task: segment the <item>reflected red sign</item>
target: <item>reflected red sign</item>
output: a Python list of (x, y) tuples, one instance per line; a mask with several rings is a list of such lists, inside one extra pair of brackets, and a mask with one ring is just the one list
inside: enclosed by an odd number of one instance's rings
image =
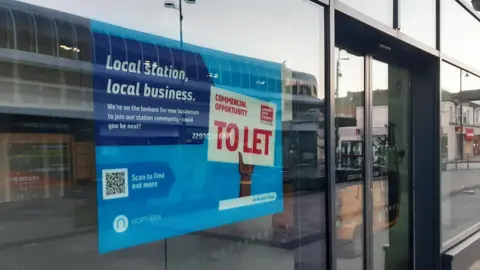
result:
[(474, 134), (474, 129), (472, 128), (466, 128), (465, 131), (466, 131), (465, 134), (465, 140), (466, 140), (470, 141), (474, 139), (475, 135)]
[(23, 172), (11, 172), (10, 178), (10, 182), (11, 186), (21, 186), (30, 185), (28, 186), (37, 185), (44, 185), (45, 181), (44, 177), (41, 176), (43, 175), (39, 173)]

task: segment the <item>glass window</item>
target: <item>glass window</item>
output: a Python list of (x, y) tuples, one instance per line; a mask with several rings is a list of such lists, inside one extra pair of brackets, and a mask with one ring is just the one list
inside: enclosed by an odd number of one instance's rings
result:
[(126, 42), (125, 43), (127, 48), (127, 57), (128, 61), (133, 62), (144, 61), (143, 58), (143, 50), (141, 44), (141, 43), (136, 40), (132, 40), (128, 39), (124, 41)]
[(76, 59), (79, 52), (74, 41), (74, 29), (71, 23), (64, 21), (59, 20), (55, 20), (57, 30), (58, 40), (58, 49), (59, 57), (70, 59)]
[(14, 34), (12, 25), (13, 21), (12, 17), (8, 10), (6, 9), (1, 8), (0, 11), (0, 48), (13, 48), (14, 46)]
[[(441, 177), (442, 199), (442, 238), (444, 243), (466, 230), (480, 221), (480, 217), (474, 209), (480, 202), (480, 198), (477, 194), (477, 180), (480, 167), (480, 130), (475, 126), (478, 122), (478, 110), (480, 102), (480, 78), (443, 62), (442, 67), (442, 102), (453, 102), (457, 108), (457, 123), (442, 123), (442, 153), (443, 169)], [(459, 118), (461, 110), (463, 117)], [(473, 120), (475, 110), (475, 123)]]
[(54, 56), (57, 50), (56, 37), (54, 28), (53, 23), (51, 19), (45, 16), (35, 15), (35, 19), (37, 27), (38, 45), (38, 53), (48, 55)]
[(48, 68), (44, 68), (40, 70), (34, 66), (25, 64), (16, 64), (16, 68), (18, 71), (18, 75), (16, 75), (18, 79), (32, 82), (38, 82), (50, 84), (57, 84), (61, 83), (61, 79), (62, 79), (58, 70)]
[(452, 105), (450, 107), (450, 113), (451, 115), (450, 122), (454, 122), (452, 123), (456, 122), (455, 117), (455, 112)]
[(17, 43), (17, 49), (19, 50), (31, 52), (35, 50), (35, 28), (32, 17), (29, 13), (16, 10), (11, 10), (15, 20), (16, 39)]
[(393, 0), (340, 0), (340, 1), (373, 18), (389, 26), (393, 26)]
[(92, 62), (92, 58), (93, 54), (92, 47), (93, 38), (89, 28), (86, 26), (78, 24), (75, 24), (74, 27), (76, 31), (77, 39), (78, 58), (80, 61), (91, 62)]
[(442, 50), (450, 56), (455, 58), (476, 69), (480, 69), (480, 54), (477, 49), (480, 47), (480, 22), (478, 21), (459, 4), (454, 0), (442, 0)]
[(0, 90), (0, 100), (3, 104), (7, 104), (12, 103), (15, 99), (15, 89), (14, 78), (14, 70), (15, 66), (13, 63), (9, 62), (0, 62), (0, 86), (2, 90), (1, 92)]
[(62, 75), (63, 83), (62, 90), (64, 93), (64, 99), (69, 106), (75, 106), (84, 101), (84, 95), (85, 89), (82, 88), (82, 76), (89, 76), (81, 73), (83, 72), (74, 71), (62, 70)]
[(436, 0), (424, 0), (420, 1), (412, 0), (404, 0), (400, 1), (400, 27), (401, 31), (410, 36), (434, 48), (435, 48), (436, 28), (435, 26), (436, 20), (435, 16), (436, 12)]
[[(163, 4), (141, 5), (132, 1), (116, 6), (115, 17), (109, 5), (73, 0), (50, 8), (63, 10), (53, 13), (50, 9), (35, 7), (38, 32), (38, 52), (47, 63), (36, 61), (0, 63), (0, 87), (0, 241), (1, 269), (64, 269), (68, 261), (70, 269), (264, 269), (326, 269), (325, 148), (324, 11), (322, 7), (309, 1), (287, 0), (256, 1), (212, 0), (183, 5), (183, 47), (179, 42), (179, 9), (167, 9)], [(19, 49), (36, 53), (33, 32), (28, 15), (20, 10), (23, 26), (18, 29)], [(93, 17), (98, 20), (88, 25), (81, 24), (82, 19), (69, 13)], [(77, 69), (83, 61), (95, 64), (90, 71)], [(299, 89), (295, 95), (288, 91), (294, 85)], [(357, 153), (362, 145), (353, 143)], [(116, 21), (118, 25), (102, 23)]]

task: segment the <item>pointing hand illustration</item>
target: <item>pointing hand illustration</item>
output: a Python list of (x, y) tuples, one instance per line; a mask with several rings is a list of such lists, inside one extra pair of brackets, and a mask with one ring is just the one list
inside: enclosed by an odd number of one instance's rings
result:
[(240, 184), (240, 197), (244, 197), (251, 196), (251, 189), (252, 181), (251, 177), (253, 173), (254, 169), (254, 165), (249, 165), (244, 163), (242, 153), (238, 152), (239, 158), (239, 164)]

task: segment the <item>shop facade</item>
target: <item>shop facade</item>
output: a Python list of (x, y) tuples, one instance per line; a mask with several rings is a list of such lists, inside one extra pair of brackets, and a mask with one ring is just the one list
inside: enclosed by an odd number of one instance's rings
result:
[(478, 183), (480, 157), (480, 15), (467, 0), (381, 1), (374, 0), (192, 1), (110, 1), (0, 0), (0, 233), (0, 269), (292, 269), (387, 270), (420, 269), (470, 269), (480, 258), (476, 252), (480, 230)]

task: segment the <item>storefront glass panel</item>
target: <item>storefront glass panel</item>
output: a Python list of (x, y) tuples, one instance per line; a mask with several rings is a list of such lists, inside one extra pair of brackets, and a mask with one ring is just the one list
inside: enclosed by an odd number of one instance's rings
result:
[(441, 113), (442, 163), (441, 185), (442, 191), (442, 239), (444, 244), (455, 242), (457, 237), (480, 222), (480, 217), (475, 209), (480, 202), (477, 189), (476, 179), (480, 169), (479, 155), (480, 115), (480, 96), (478, 92), (480, 88), (480, 78), (466, 71), (443, 62), (442, 67), (442, 109)]
[(113, 15), (111, 5), (91, 1), (43, 2), (41, 7), (14, 1), (0, 2), (0, 54), (6, 56), (0, 62), (0, 238), (0, 269), (13, 269), (326, 269), (325, 219), (326, 185), (325, 166), (324, 9), (316, 4), (300, 0), (266, 1), (190, 1), (177, 2), (149, 1), (142, 5), (134, 2), (118, 5)]

